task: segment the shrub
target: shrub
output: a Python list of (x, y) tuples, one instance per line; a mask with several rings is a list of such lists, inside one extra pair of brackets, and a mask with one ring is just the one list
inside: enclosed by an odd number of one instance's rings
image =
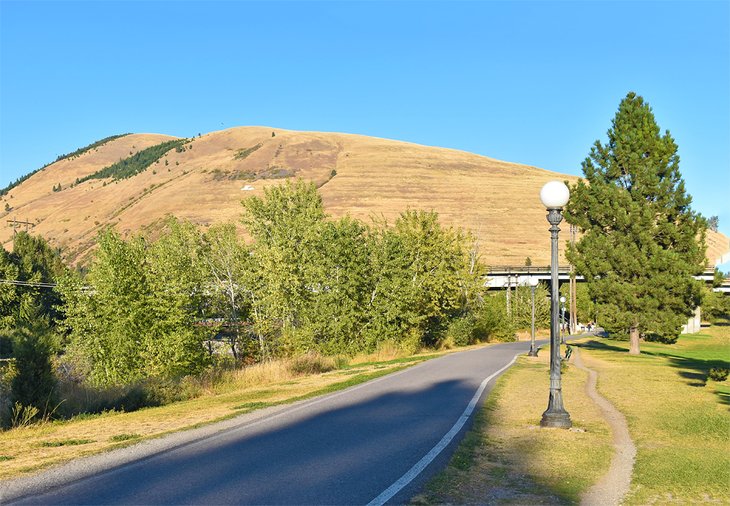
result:
[(477, 332), (478, 334), (477, 321), (473, 315), (467, 313), (467, 315), (453, 319), (449, 323), (445, 333), (445, 339), (444, 344), (446, 347), (455, 346), (465, 346), (473, 344), (477, 341)]
[(730, 373), (730, 369), (718, 367), (719, 368), (711, 368), (708, 375), (709, 379), (717, 382), (721, 382), (725, 381)]
[(335, 370), (338, 363), (334, 357), (327, 357), (314, 353), (305, 353), (294, 358), (289, 362), (288, 367), (291, 373), (295, 375), (300, 375), (319, 374), (330, 371)]
[(515, 334), (516, 330), (514, 323), (507, 317), (506, 308), (505, 294), (502, 293), (494, 296), (486, 296), (482, 306), (475, 311), (476, 327), (476, 339), (479, 341), (512, 341), (516, 340)]
[(12, 428), (27, 427), (34, 423), (39, 412), (38, 408), (34, 406), (26, 405), (16, 402), (12, 408), (10, 424)]
[(715, 323), (725, 318), (730, 317), (730, 298), (719, 292), (714, 292), (708, 289), (705, 293), (702, 304), (702, 313), (705, 318), (712, 323)]

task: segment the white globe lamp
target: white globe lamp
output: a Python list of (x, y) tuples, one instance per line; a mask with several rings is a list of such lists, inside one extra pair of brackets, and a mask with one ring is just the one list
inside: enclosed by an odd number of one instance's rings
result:
[(548, 209), (561, 209), (566, 205), (569, 199), (569, 189), (562, 181), (550, 181), (543, 186), (540, 192), (540, 198), (544, 206)]

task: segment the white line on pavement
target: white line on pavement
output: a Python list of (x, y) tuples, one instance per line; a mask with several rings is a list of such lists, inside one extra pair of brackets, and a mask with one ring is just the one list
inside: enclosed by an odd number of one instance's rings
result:
[(469, 418), (488, 383), (494, 378), (510, 367), (521, 353), (517, 353), (511, 361), (499, 370), (483, 380), (470, 402), (462, 414), (453, 426), (433, 448), (399, 479), (379, 495), (370, 502), (367, 506), (382, 506), (395, 495), (406, 486), (419, 474), (445, 449), (464, 425)]

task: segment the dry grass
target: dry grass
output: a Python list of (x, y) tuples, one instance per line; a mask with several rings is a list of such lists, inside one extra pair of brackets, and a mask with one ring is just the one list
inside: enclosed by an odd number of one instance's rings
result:
[(386, 361), (376, 360), (379, 356), (361, 357), (362, 363), (336, 370), (337, 359), (322, 357), (308, 357), (308, 367), (332, 370), (318, 374), (303, 375), (297, 368), (293, 360), (270, 361), (227, 373), (222, 380), (211, 385), (206, 394), (198, 398), (161, 407), (149, 408), (129, 413), (112, 412), (91, 416), (80, 416), (68, 421), (43, 424), (0, 432), (0, 479), (21, 476), (45, 467), (143, 440), (221, 420), (267, 406), (291, 402), (345, 388), (417, 363), (433, 356), (423, 354), (417, 356)]
[[(391, 222), (405, 209), (437, 210), (443, 223), (471, 230), (477, 237), (484, 262), (495, 265), (523, 265), (528, 255), (536, 266), (549, 264), (549, 238), (545, 213), (539, 201), (539, 189), (551, 179), (575, 181), (576, 177), (459, 151), (355, 135), (277, 130), (274, 138), (269, 127), (244, 127), (212, 132), (192, 140), (192, 148), (179, 153), (172, 150), (156, 165), (132, 178), (103, 185), (101, 180), (91, 180), (69, 189), (70, 183), (134, 152), (173, 137), (151, 134), (129, 135), (113, 141), (74, 160), (59, 161), (33, 176), (0, 200), (0, 218), (35, 222), (33, 231), (49, 239), (56, 246), (62, 247), (69, 260), (80, 261), (89, 253), (98, 230), (111, 222), (123, 234), (149, 227), (169, 213), (204, 227), (214, 223), (239, 221), (242, 211), (240, 201), (251, 195), (261, 195), (264, 187), (281, 183), (276, 179), (238, 180), (227, 176), (281, 169), (318, 184), (327, 211), (335, 217), (349, 215), (369, 222), (373, 216), (386, 218)], [(730, 249), (730, 240), (721, 234), (708, 232), (710, 262)], [(0, 242), (9, 249), (12, 239), (12, 229), (4, 227), (0, 229)], [(261, 144), (260, 148), (243, 159), (236, 159), (237, 151)], [(64, 187), (60, 193), (51, 191), (58, 182)], [(256, 188), (252, 191), (241, 191), (247, 183)], [(5, 214), (4, 201), (14, 208)]]
[[(384, 216), (391, 221), (407, 208), (433, 209), (441, 214), (443, 222), (472, 229), (481, 241), (482, 252), (488, 262), (522, 264), (528, 255), (537, 263), (548, 263), (540, 255), (548, 246), (545, 220), (537, 196), (542, 183), (553, 178), (576, 179), (528, 166), (503, 162), (458, 151), (352, 135), (276, 130), (276, 137), (271, 137), (272, 129), (251, 127), (212, 132), (194, 140), (191, 148), (182, 153), (170, 152), (163, 162), (132, 178), (104, 185), (102, 181), (92, 180), (68, 189), (73, 181), (141, 148), (167, 139), (167, 137), (131, 135), (111, 142), (77, 159), (53, 164), (10, 192), (5, 199), (14, 209), (3, 218), (29, 220), (37, 224), (33, 230), (65, 249), (73, 259), (82, 258), (99, 228), (113, 221), (120, 232), (137, 231), (169, 213), (190, 220), (204, 227), (212, 223), (239, 220), (242, 211), (240, 200), (251, 195), (261, 195), (264, 186), (279, 184), (280, 180), (258, 180), (250, 183), (256, 190), (243, 192), (244, 180), (215, 179), (213, 171), (232, 174), (260, 171), (270, 166), (293, 171), (298, 176), (320, 184), (326, 210), (336, 217), (348, 214), (369, 222), (372, 216)], [(234, 156), (238, 150), (259, 144), (261, 148), (238, 161)], [(8, 227), (0, 230), (0, 241), (8, 247), (13, 233)], [(535, 194), (534, 205), (526, 205), (525, 199), (512, 198), (517, 195)], [(487, 215), (502, 217), (486, 230)], [(53, 193), (52, 187), (60, 182), (65, 189)], [(338, 174), (330, 179), (332, 169)]]
[[(69, 260), (81, 260), (87, 254), (100, 227), (112, 222), (121, 233), (134, 232), (154, 224), (169, 213), (204, 227), (214, 223), (239, 220), (242, 212), (240, 201), (251, 195), (261, 195), (264, 187), (282, 182), (270, 178), (251, 181), (227, 178), (236, 174), (251, 174), (280, 169), (318, 184), (327, 211), (335, 217), (349, 215), (369, 222), (373, 216), (386, 218), (391, 222), (405, 209), (437, 210), (443, 223), (471, 230), (478, 239), (484, 262), (496, 265), (522, 265), (528, 255), (535, 265), (549, 265), (549, 238), (545, 213), (539, 201), (539, 189), (551, 179), (575, 181), (577, 177), (514, 163), (505, 162), (460, 151), (355, 135), (281, 130), (259, 127), (240, 127), (209, 133), (193, 140), (191, 149), (168, 153), (160, 163), (130, 179), (107, 183), (91, 180), (69, 189), (73, 181), (141, 149), (172, 138), (148, 133), (125, 136), (73, 160), (59, 161), (33, 176), (0, 200), (0, 217), (36, 222), (34, 230), (64, 249)], [(730, 249), (727, 236), (708, 232), (711, 261)], [(0, 242), (8, 248), (12, 240), (12, 229), (0, 227)], [(258, 145), (262, 146), (243, 159), (236, 159), (236, 152)], [(3, 202), (8, 202), (14, 209), (5, 214)], [(58, 182), (64, 186), (61, 192), (51, 191)], [(247, 183), (256, 188), (252, 191), (241, 191)]]
[(607, 471), (612, 449), (609, 429), (598, 409), (585, 393), (586, 373), (570, 366), (563, 376), (563, 392), (565, 403), (573, 422), (572, 430), (544, 429), (539, 427), (541, 416), (546, 407), (549, 387), (547, 349), (543, 349), (538, 358), (521, 357), (515, 366), (502, 376), (445, 472), (430, 482), (424, 493), (412, 501), (417, 504), (559, 504), (576, 502), (581, 494)]

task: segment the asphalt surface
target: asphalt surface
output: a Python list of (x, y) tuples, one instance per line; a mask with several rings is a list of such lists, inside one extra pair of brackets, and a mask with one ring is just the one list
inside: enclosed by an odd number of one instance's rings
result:
[(71, 463), (28, 478), (0, 484), (0, 504), (301, 504), (324, 505), (406, 503), (434, 473), (443, 468), (469, 424), (469, 407), (483, 400), (494, 381), (485, 382), (530, 348), (527, 342), (501, 344), (433, 359), (403, 371), (324, 397), (242, 417), (194, 431), (190, 431)]

